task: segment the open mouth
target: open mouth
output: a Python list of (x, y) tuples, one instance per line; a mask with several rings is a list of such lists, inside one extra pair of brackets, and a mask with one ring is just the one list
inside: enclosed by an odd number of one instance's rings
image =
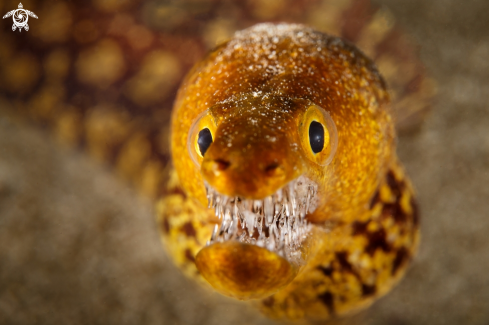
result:
[(219, 193), (206, 183), (208, 203), (208, 208), (214, 208), (216, 216), (220, 219), (220, 225), (216, 224), (208, 245), (218, 242), (225, 242), (233, 240), (262, 247), (276, 253), (290, 261), (300, 259), (300, 247), (309, 229), (308, 223), (305, 219), (306, 214), (314, 211), (317, 206), (317, 185), (305, 176), (300, 176), (273, 194), (261, 200), (253, 200), (226, 196)]

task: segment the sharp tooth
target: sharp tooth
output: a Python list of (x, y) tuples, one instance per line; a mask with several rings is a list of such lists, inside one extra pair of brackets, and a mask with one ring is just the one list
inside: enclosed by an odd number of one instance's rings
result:
[(280, 189), (276, 192), (275, 196), (276, 194), (276, 200), (277, 202), (281, 202), (283, 197), (282, 189)]
[(225, 206), (227, 203), (229, 199), (230, 198), (226, 196), (222, 196), (221, 203), (222, 206)]
[(273, 208), (272, 197), (270, 196), (266, 198), (265, 197), (264, 204), (264, 213), (267, 218), (266, 219), (267, 221), (269, 216), (273, 216)]
[(289, 185), (288, 189), (289, 189), (288, 193), (289, 201), (294, 202), (295, 200), (295, 196), (294, 183), (293, 182), (289, 183)]
[(227, 232), (229, 228), (232, 219), (231, 216), (231, 212), (229, 208), (227, 208), (224, 215), (224, 219), (223, 223), (224, 227), (224, 232)]
[(215, 212), (216, 218), (217, 216), (220, 220), (221, 219), (220, 210), (220, 205), (218, 205), (217, 207), (216, 205)]
[(236, 215), (234, 215), (232, 221), (230, 232), (234, 238), (235, 234), (236, 235), (238, 227), (238, 219)]
[(216, 223), (215, 225), (211, 236), (211, 240), (210, 240), (211, 242), (214, 241), (217, 234), (218, 229), (218, 225)]
[(271, 251), (274, 251), (275, 249), (275, 237), (273, 233), (270, 233), (269, 239), (267, 245), (267, 249)]
[(257, 224), (256, 226), (258, 230), (259, 235), (263, 234), (262, 233), (262, 217), (263, 216), (259, 215), (257, 217)]
[(306, 212), (306, 205), (304, 204), (303, 203), (300, 207), (300, 216), (301, 220), (304, 219)]
[(246, 222), (246, 226), (248, 229), (250, 236), (252, 236), (255, 223), (255, 214), (249, 211), (244, 211), (244, 214)]
[(309, 208), (311, 195), (311, 191), (308, 191), (306, 202), (306, 213), (309, 212)]
[(259, 213), (260, 210), (262, 206), (262, 201), (260, 200), (254, 200), (253, 203), (253, 212), (255, 213)]
[(233, 217), (236, 216), (238, 216), (238, 210), (237, 201), (237, 197), (234, 201), (233, 212)]
[(246, 235), (246, 233), (244, 232), (242, 232), (238, 240), (241, 242), (245, 239)]
[(207, 199), (208, 199), (208, 208), (211, 208), (212, 204), (212, 197), (213, 199), (212, 190), (207, 186), (205, 186)]
[(291, 223), (291, 218), (288, 218), (287, 223), (287, 231), (289, 244), (292, 240), (291, 227), (292, 226)]

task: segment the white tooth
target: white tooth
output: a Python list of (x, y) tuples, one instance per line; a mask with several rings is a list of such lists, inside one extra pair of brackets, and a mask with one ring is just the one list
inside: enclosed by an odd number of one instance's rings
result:
[(276, 194), (276, 198), (277, 202), (281, 202), (283, 197), (282, 189), (280, 189), (276, 192), (275, 196)]
[(209, 209), (212, 205), (212, 197), (213, 199), (212, 190), (207, 186), (205, 187), (206, 191), (206, 195), (208, 200), (208, 207)]
[(292, 181), (290, 184), (289, 182), (289, 193), (288, 191), (289, 197), (289, 201), (294, 202), (295, 200), (295, 196), (294, 185)]
[(260, 200), (254, 200), (253, 203), (253, 212), (255, 213), (259, 213), (260, 210), (262, 206), (262, 201)]
[(309, 212), (309, 207), (310, 203), (311, 193), (312, 192), (308, 191), (306, 202), (306, 213)]
[(222, 206), (225, 206), (227, 203), (229, 199), (230, 198), (226, 196), (222, 196), (221, 203)]
[(257, 224), (256, 226), (258, 230), (259, 235), (263, 234), (262, 233), (262, 217), (263, 216), (259, 215), (257, 217)]
[(246, 225), (244, 214), (244, 211), (243, 213), (239, 213), (239, 216), (242, 229), (244, 229)]
[(294, 202), (291, 202), (290, 205), (291, 214), (292, 216), (296, 215), (296, 210), (295, 199)]
[(268, 217), (273, 215), (273, 208), (272, 197), (270, 196), (268, 197), (266, 197), (264, 201), (264, 213), (268, 220)]
[(302, 204), (300, 208), (300, 216), (301, 220), (304, 219), (306, 212), (306, 205), (304, 204)]
[(288, 218), (290, 215), (289, 204), (287, 203), (283, 204), (285, 205), (285, 209), (286, 215)]
[(215, 224), (211, 237), (211, 242), (214, 241), (217, 234), (218, 229), (218, 225), (216, 224)]
[(234, 201), (233, 212), (233, 217), (239, 216), (238, 215), (238, 210), (237, 201), (237, 197)]
[(242, 211), (244, 212), (244, 216), (246, 221), (246, 225), (248, 229), (250, 236), (254, 233), (253, 232), (255, 221), (255, 214), (249, 211)]
[(269, 240), (267, 244), (267, 249), (271, 251), (274, 251), (275, 249), (275, 237), (273, 233), (270, 233)]
[(243, 241), (246, 236), (246, 233), (244, 232), (242, 232), (238, 240), (241, 242)]
[(291, 227), (291, 218), (288, 218), (287, 223), (287, 230), (289, 244), (292, 240)]
[(257, 240), (256, 243), (256, 245), (260, 247), (264, 247), (264, 243), (265, 244), (263, 240)]
[(272, 213), (271, 215), (267, 216), (267, 226), (271, 226), (270, 225), (273, 221), (274, 216), (273, 215)]
[(236, 215), (233, 216), (232, 225), (230, 231), (230, 232), (234, 238), (235, 234), (236, 235), (238, 227), (238, 219)]

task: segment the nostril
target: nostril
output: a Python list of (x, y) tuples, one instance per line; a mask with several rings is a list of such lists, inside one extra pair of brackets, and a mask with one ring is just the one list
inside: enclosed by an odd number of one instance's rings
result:
[(222, 171), (226, 170), (230, 165), (230, 162), (222, 159), (216, 159), (213, 161), (217, 164), (216, 165), (217, 170)]
[(276, 174), (278, 170), (282, 169), (278, 167), (280, 167), (281, 166), (277, 163), (273, 163), (266, 166), (265, 171), (265, 172), (268, 176), (272, 176)]

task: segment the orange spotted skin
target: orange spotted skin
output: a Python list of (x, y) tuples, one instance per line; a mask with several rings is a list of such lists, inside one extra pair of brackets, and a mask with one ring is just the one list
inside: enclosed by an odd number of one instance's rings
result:
[[(165, 248), (183, 272), (205, 285), (219, 286), (218, 291), (240, 299), (251, 299), (269, 317), (291, 320), (323, 320), (357, 311), (386, 293), (401, 279), (416, 251), (419, 239), (418, 215), (412, 187), (396, 157), (394, 128), (409, 128), (417, 124), (430, 105), (434, 90), (411, 44), (387, 11), (370, 5), (368, 0), (298, 0), (278, 7), (268, 0), (232, 1), (181, 1), (175, 2), (95, 0), (65, 2), (47, 0), (22, 3), (39, 16), (27, 33), (11, 33), (11, 21), (5, 21), (0, 33), (0, 100), (0, 113), (34, 122), (49, 130), (61, 143), (84, 150), (92, 157), (104, 163), (144, 194), (156, 201), (157, 222)], [(240, 246), (234, 248), (254, 257), (215, 262), (230, 255), (224, 244), (219, 251), (211, 245), (202, 251), (219, 221), (212, 209), (208, 209), (204, 181), (223, 194), (261, 200), (303, 174), (318, 185), (318, 207), (306, 217), (311, 229), (301, 248), (302, 260), (298, 262), (285, 261), (274, 252), (264, 253), (263, 248)], [(301, 125), (311, 117), (319, 118), (323, 110), (335, 122), (338, 144), (331, 163), (321, 165), (333, 149), (327, 145), (323, 156), (306, 151), (307, 142)], [(207, 153), (193, 162), (187, 143), (190, 129), (202, 112), (215, 138)], [(315, 29), (296, 25), (291, 32), (244, 31), (233, 37), (233, 33), (259, 22), (300, 22)], [(229, 283), (207, 273), (225, 273), (234, 269)], [(3, 13), (16, 8), (19, 2), (5, 1), (0, 6)], [(253, 263), (270, 266), (253, 273)], [(274, 278), (268, 269), (283, 275)], [(206, 56), (207, 50), (221, 44)], [(258, 273), (263, 281), (255, 281)], [(327, 129), (327, 138), (334, 134)]]

